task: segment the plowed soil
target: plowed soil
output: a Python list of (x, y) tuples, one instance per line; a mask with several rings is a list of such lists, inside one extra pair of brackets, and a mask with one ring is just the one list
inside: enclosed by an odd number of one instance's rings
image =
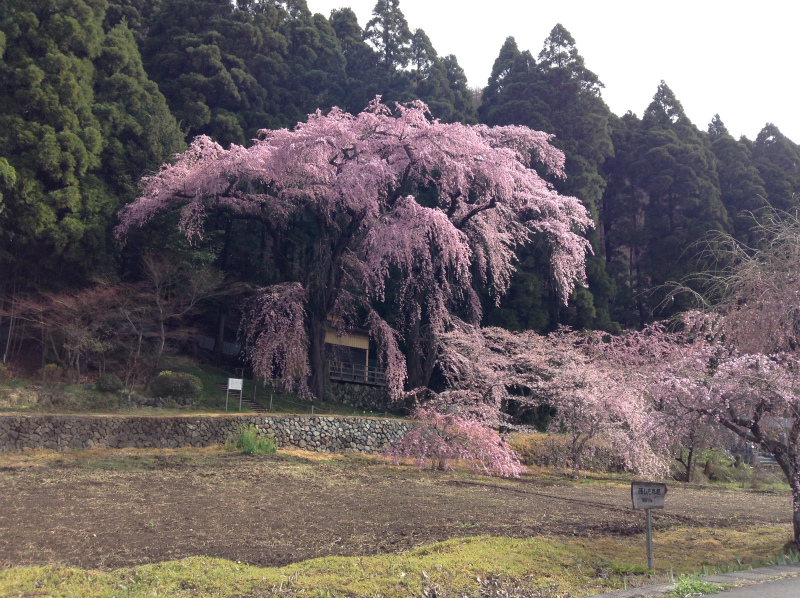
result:
[[(0, 567), (53, 563), (104, 569), (204, 555), (272, 566), (328, 555), (363, 555), (404, 550), (425, 543), (470, 535), (582, 537), (641, 534), (644, 529), (644, 515), (630, 508), (629, 486), (622, 482), (569, 482), (531, 474), (513, 482), (474, 476), (466, 473), (419, 472), (411, 466), (389, 467), (368, 457), (324, 457), (301, 452), (255, 457), (221, 451), (92, 451), (62, 454), (0, 454)], [(686, 487), (673, 482), (667, 497), (667, 509), (653, 514), (656, 530), (674, 525), (723, 528), (778, 526), (790, 528), (789, 494)]]

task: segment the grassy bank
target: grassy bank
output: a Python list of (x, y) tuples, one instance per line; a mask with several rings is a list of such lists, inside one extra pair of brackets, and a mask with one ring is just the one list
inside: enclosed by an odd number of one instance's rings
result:
[[(173, 401), (158, 407), (140, 406), (133, 397), (152, 398), (152, 393), (139, 388), (131, 392), (103, 392), (96, 389), (96, 383), (72, 384), (59, 380), (44, 384), (41, 379), (30, 379), (16, 378), (0, 381), (0, 413), (44, 413), (53, 414), (101, 412), (105, 413), (137, 415), (162, 412), (189, 413), (225, 412), (226, 393), (217, 386), (238, 375), (223, 369), (208, 365), (201, 365), (186, 359), (176, 359), (174, 363), (165, 363), (165, 369), (197, 376), (202, 382), (202, 394), (188, 406), (180, 406)], [(273, 388), (270, 384), (245, 379), (243, 386), (244, 396), (253, 399), (273, 413), (284, 414), (312, 414), (312, 403), (292, 393)], [(328, 401), (314, 401), (313, 405), (315, 414), (388, 416), (385, 414), (356, 409), (350, 406)], [(229, 398), (228, 411), (239, 412), (239, 398), (232, 394)], [(242, 412), (252, 412), (246, 404), (242, 404)]]
[[(659, 574), (654, 578), (641, 565), (642, 542), (615, 538), (560, 542), (543, 538), (521, 539), (490, 537), (461, 538), (427, 545), (395, 555), (318, 558), (280, 568), (260, 568), (220, 559), (196, 557), (105, 572), (61, 567), (21, 567), (0, 571), (0, 595), (71, 597), (84, 596), (141, 598), (155, 596), (195, 597), (203, 596), (228, 597), (281, 595), (402, 597), (411, 595), (434, 596), (477, 596), (505, 591), (512, 595), (545, 596), (580, 596), (616, 588), (639, 585), (685, 573), (731, 570), (741, 563), (762, 563), (764, 554), (777, 554), (785, 537), (785, 529), (758, 528), (737, 532), (678, 528), (670, 531), (658, 549)], [(684, 550), (688, 542), (694, 549)]]

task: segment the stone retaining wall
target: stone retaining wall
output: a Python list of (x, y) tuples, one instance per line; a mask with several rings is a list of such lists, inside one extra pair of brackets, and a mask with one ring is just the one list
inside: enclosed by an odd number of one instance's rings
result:
[(373, 386), (362, 384), (339, 382), (331, 381), (330, 386), (331, 395), (334, 401), (351, 406), (357, 409), (373, 411), (381, 413), (403, 413), (407, 411), (409, 406), (406, 400), (392, 400), (386, 386)]
[(153, 447), (158, 448), (199, 447), (225, 443), (229, 439), (233, 439), (242, 427), (252, 425), (262, 434), (274, 436), (278, 447), (290, 446), (318, 452), (354, 452), (377, 453), (411, 429), (408, 421), (373, 418), (324, 416), (260, 416), (246, 415), (153, 417), (44, 415), (0, 415), (0, 452), (40, 449), (62, 450), (97, 447), (122, 448), (133, 447), (142, 448)]

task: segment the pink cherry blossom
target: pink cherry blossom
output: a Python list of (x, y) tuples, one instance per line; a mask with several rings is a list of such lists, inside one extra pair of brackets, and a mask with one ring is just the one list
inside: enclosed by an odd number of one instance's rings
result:
[(384, 453), (396, 464), (403, 458), (413, 458), (419, 468), (434, 467), (445, 470), (452, 470), (452, 461), (457, 460), (466, 461), (475, 472), (502, 477), (517, 477), (526, 470), (514, 452), (502, 438), (489, 425), (477, 418), (451, 413), (440, 413), (429, 407), (424, 407), (417, 410), (414, 415), (417, 425)]
[(553, 429), (566, 432), (570, 439), (572, 472), (577, 473), (592, 439), (601, 438), (608, 443), (629, 469), (648, 475), (664, 475), (667, 471), (669, 453), (660, 415), (654, 412), (652, 400), (645, 391), (649, 370), (622, 366), (606, 352), (606, 343), (600, 343), (600, 337), (563, 330), (544, 336), (531, 332), (514, 333), (498, 328), (478, 328), (461, 323), (446, 334), (440, 364), (448, 383), (448, 390), (438, 395), (432, 403), (441, 411), (466, 413), (492, 425), (519, 429), (513, 413), (509, 413), (511, 404), (518, 415), (526, 409), (547, 405), (556, 409)]
[[(326, 114), (318, 111), (291, 130), (262, 131), (250, 148), (233, 145), (227, 150), (206, 137), (197, 137), (186, 152), (145, 180), (141, 197), (121, 210), (116, 235), (122, 240), (130, 229), (145, 225), (154, 215), (169, 210), (181, 210), (180, 226), (189, 240), (201, 239), (211, 213), (259, 221), (270, 249), (263, 257), (280, 271), (283, 283), (258, 290), (241, 328), (248, 356), (260, 376), (283, 378), (289, 385), (309, 374), (311, 394), (321, 396), (324, 385), (324, 338), (330, 315), (350, 314), (335, 326), (368, 327), (389, 370), (390, 389), (396, 397), (402, 390), (405, 366), (397, 348), (401, 339), (412, 349), (424, 347), (434, 357), (452, 309), (466, 309), (474, 321), (480, 318), (480, 306), (474, 286), (481, 283), (497, 298), (507, 290), (514, 268), (514, 248), (527, 242), (535, 230), (551, 243), (553, 276), (565, 302), (574, 284), (584, 282), (584, 257), (591, 247), (582, 235), (593, 223), (578, 199), (562, 196), (533, 170), (534, 160), (555, 176), (563, 176), (564, 155), (550, 144), (550, 135), (523, 127), (490, 127), (443, 123), (432, 118), (423, 102), (414, 102), (391, 109), (376, 98), (364, 112), (354, 116), (335, 108)], [(392, 333), (371, 308), (384, 299), (387, 281), (397, 278), (397, 327)], [(292, 253), (287, 233), (297, 226), (313, 226), (317, 234), (312, 247)]]

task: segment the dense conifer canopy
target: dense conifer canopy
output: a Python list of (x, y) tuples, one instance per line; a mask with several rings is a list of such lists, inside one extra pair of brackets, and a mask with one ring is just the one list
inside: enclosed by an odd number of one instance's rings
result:
[(0, 215), (0, 266), (4, 273), (0, 287), (23, 272), (26, 285), (60, 286), (80, 283), (99, 269), (113, 268), (114, 246), (108, 234), (116, 211), (134, 196), (140, 177), (183, 147), (183, 137), (158, 88), (147, 77), (132, 35), (124, 23), (104, 32), (105, 0), (44, 0), (32, 3), (13, 0), (3, 4), (1, 23), (6, 43), (0, 66), (0, 142), (3, 209)]
[[(551, 143), (565, 153), (565, 179), (541, 173), (560, 193), (579, 198), (596, 224), (585, 236), (594, 250), (586, 261), (587, 286), (574, 289), (565, 306), (560, 300), (547, 243), (535, 235), (518, 251), (511, 283), (502, 298), (480, 291), (484, 324), (549, 331), (562, 324), (613, 331), (650, 322), (661, 299), (650, 289), (707, 267), (695, 258), (693, 244), (710, 230), (731, 232), (741, 242), (758, 243), (750, 216), (768, 205), (784, 210), (796, 209), (800, 190), (800, 146), (784, 136), (776, 124), (767, 124), (755, 139), (733, 139), (717, 114), (705, 132), (689, 121), (678, 98), (663, 81), (641, 114), (613, 115), (602, 99), (603, 83), (587, 67), (569, 30), (556, 23), (538, 52), (519, 47), (512, 37), (503, 43), (484, 89), (470, 89), (456, 56), (442, 56), (419, 23), (408, 23), (397, 0), (377, 0), (371, 20), (362, 26), (348, 7), (327, 15), (311, 14), (304, 0), (8, 0), (0, 5), (0, 259), (2, 292), (80, 286), (99, 273), (133, 277), (137, 253), (154, 244), (177, 252), (174, 228), (164, 214), (123, 251), (110, 239), (116, 211), (138, 195), (141, 180), (202, 133), (222, 145), (251, 146), (259, 129), (291, 128), (319, 109), (324, 115), (335, 106), (357, 115), (379, 94), (385, 103), (423, 101), (442, 123), (523, 125), (555, 135)], [(278, 281), (280, 276), (264, 259), (265, 232), (251, 222), (221, 214), (209, 219), (203, 241), (182, 257), (219, 266), (233, 279), (255, 284)], [(298, 248), (314, 237), (304, 224), (292, 232)], [(436, 193), (420, 189), (421, 202), (435, 203)]]

